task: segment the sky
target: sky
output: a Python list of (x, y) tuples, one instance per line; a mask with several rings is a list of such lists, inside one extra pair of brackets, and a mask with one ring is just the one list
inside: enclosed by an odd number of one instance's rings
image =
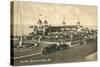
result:
[[(41, 3), (27, 2), (19, 1), (21, 2), (16, 1), (14, 4), (14, 20), (13, 24), (15, 25), (22, 24), (27, 26), (32, 25), (37, 25), (38, 18), (39, 19), (41, 19), (43, 23), (46, 19), (47, 20), (49, 25), (61, 25), (63, 20), (66, 22), (66, 25), (74, 25), (78, 22), (76, 21), (80, 21), (81, 25), (84, 26), (89, 26), (93, 27), (95, 26), (96, 28), (97, 22), (97, 8), (96, 6), (80, 5), (63, 4), (59, 4), (47, 3)], [(38, 15), (42, 14), (41, 15), (41, 16)], [(64, 18), (66, 19), (63, 19)]]

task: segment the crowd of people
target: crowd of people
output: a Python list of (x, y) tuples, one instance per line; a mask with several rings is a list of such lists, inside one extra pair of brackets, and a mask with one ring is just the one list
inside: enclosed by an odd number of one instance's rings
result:
[[(33, 32), (30, 32), (29, 35), (25, 36), (27, 35), (20, 36), (16, 36), (16, 38), (20, 41), (21, 40), (25, 41), (23, 40), (37, 40), (38, 42), (45, 41), (49, 41), (54, 42), (52, 41), (56, 42), (63, 41), (63, 42), (72, 41), (76, 41), (85, 39), (88, 40), (96, 40), (97, 38), (97, 30), (91, 30), (88, 28), (84, 28), (82, 25), (81, 27), (79, 21), (77, 25), (76, 26), (76, 27), (71, 26), (73, 27), (70, 26), (71, 28), (69, 28), (68, 29), (68, 31), (66, 27), (69, 27), (69, 26), (64, 25), (65, 27), (62, 26), (60, 27), (59, 25), (59, 29), (63, 29), (61, 28), (63, 27), (64, 30), (64, 28), (67, 30), (56, 31), (58, 30), (54, 31), (52, 31), (50, 30), (53, 29), (54, 29), (53, 26), (48, 25), (48, 23), (45, 19), (44, 24), (43, 26), (42, 23), (42, 22), (39, 18), (38, 23), (38, 25), (33, 27), (32, 26)], [(72, 28), (74, 28), (76, 29), (74, 30), (72, 30)], [(51, 26), (52, 28), (50, 29), (50, 28)]]

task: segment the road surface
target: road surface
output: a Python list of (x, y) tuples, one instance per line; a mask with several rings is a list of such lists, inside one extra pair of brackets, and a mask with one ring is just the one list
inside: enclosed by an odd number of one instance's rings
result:
[[(89, 55), (97, 51), (97, 47), (96, 43), (89, 43), (87, 44), (78, 46), (72, 47), (71, 48), (59, 51), (56, 51), (56, 52), (44, 55), (41, 53), (41, 48), (42, 50), (41, 46), (34, 48), (29, 48), (28, 50), (28, 48), (24, 50), (15, 51), (14, 64), (15, 65), (21, 65), (36, 64), (41, 64), (52, 63), (67, 62), (76, 62), (77, 60), (77, 62), (81, 61), (85, 61), (85, 59), (84, 58)], [(43, 44), (42, 42), (41, 44)]]

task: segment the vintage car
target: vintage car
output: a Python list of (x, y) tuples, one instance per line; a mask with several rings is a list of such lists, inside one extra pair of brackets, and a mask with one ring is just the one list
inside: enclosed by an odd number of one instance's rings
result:
[(42, 54), (46, 54), (55, 52), (61, 50), (68, 49), (69, 46), (66, 44), (58, 44), (60, 45), (56, 44), (51, 44), (43, 48), (42, 53)]

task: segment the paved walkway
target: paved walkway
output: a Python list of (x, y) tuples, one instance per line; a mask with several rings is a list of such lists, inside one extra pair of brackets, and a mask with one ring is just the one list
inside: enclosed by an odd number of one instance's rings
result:
[(85, 57), (85, 60), (88, 61), (92, 61), (97, 60), (97, 52), (94, 53)]

